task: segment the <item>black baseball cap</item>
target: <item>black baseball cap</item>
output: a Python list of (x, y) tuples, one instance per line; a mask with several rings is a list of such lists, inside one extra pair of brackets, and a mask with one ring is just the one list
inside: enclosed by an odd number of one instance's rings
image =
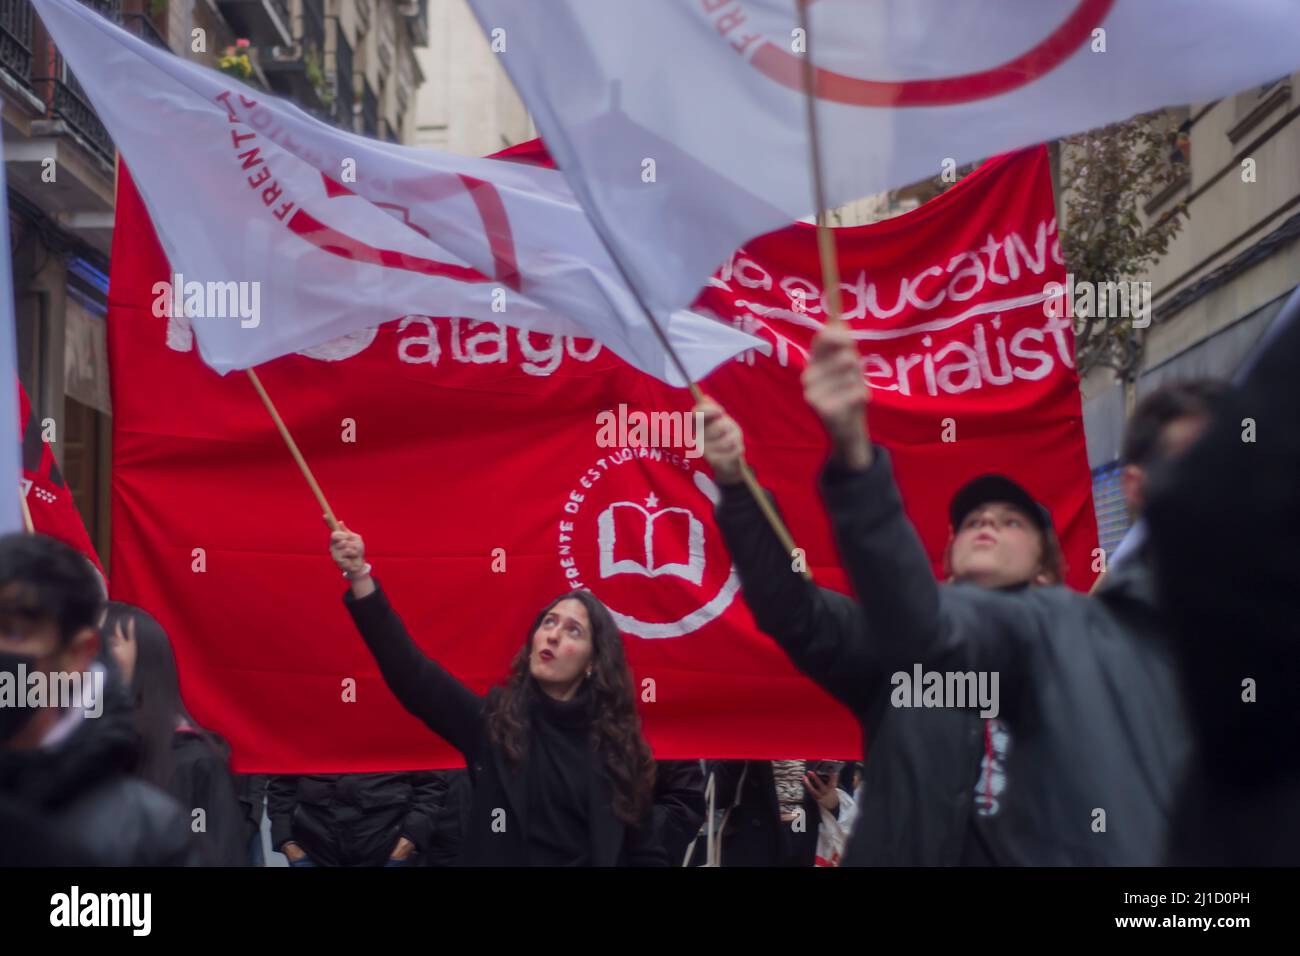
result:
[(952, 528), (956, 531), (968, 515), (979, 506), (992, 502), (1005, 502), (1014, 506), (1028, 517), (1040, 531), (1055, 534), (1051, 515), (1047, 508), (1036, 500), (1025, 488), (1005, 475), (990, 473), (971, 479), (956, 492), (950, 501), (949, 514)]

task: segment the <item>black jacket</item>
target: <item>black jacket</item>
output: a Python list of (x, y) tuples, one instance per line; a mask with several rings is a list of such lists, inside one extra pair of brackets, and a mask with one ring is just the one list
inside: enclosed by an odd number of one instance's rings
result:
[(267, 776), (262, 774), (234, 774), (235, 791), (243, 816), (244, 845), (251, 850), (255, 836), (260, 839), (261, 823), (265, 810)]
[(805, 790), (802, 796), (803, 826), (797, 831), (793, 824), (781, 820), (771, 760), (732, 761), (709, 761), (709, 771), (714, 774), (716, 807), (723, 809), (732, 808), (727, 817), (727, 826), (721, 835), (720, 864), (725, 867), (813, 867), (815, 863), (821, 818), (820, 809), (815, 799)]
[(447, 781), (430, 771), (395, 773), (322, 774), (295, 776), (271, 776), (267, 783), (267, 811), (271, 824), (272, 848), (279, 850), (291, 839), (319, 866), (384, 866), (401, 837), (409, 839), (421, 854), (430, 848)]
[(209, 742), (193, 732), (179, 731), (173, 737), (173, 770), (168, 791), (188, 813), (201, 808), (204, 812), (204, 829), (194, 835), (206, 863), (210, 865), (243, 866), (248, 864), (249, 842), (245, 822), (245, 812), (238, 799), (233, 778), (224, 759)]
[[(345, 592), (344, 601), (358, 629), (370, 649), (390, 690), (404, 707), (463, 754), (474, 785), (474, 797), (467, 830), (464, 834), (461, 862), (466, 865), (520, 866), (528, 864), (528, 765), (515, 769), (489, 740), (484, 709), (489, 698), (479, 696), (419, 650), (376, 581), (376, 592), (360, 600)], [(603, 771), (597, 771), (591, 788), (588, 817), (591, 835), (589, 859), (597, 866), (666, 864), (665, 854), (655, 841), (650, 820), (637, 827), (627, 825), (612, 812), (613, 788)], [(496, 687), (489, 694), (501, 693)]]
[[(1199, 752), (1197, 769), (1183, 790), (1170, 862), (1187, 865), (1300, 865), (1300, 666), (1300, 374), (1300, 294), (1298, 290), (1246, 380), (1229, 396), (1200, 442), (1163, 474), (1153, 475), (1146, 517), (1162, 599), (1171, 619)], [(1254, 680), (1253, 700), (1244, 681)]]
[(138, 739), (127, 704), (108, 684), (104, 709), (100, 717), (83, 719), (72, 735), (54, 748), (18, 751), (0, 750), (0, 794), (38, 814), (80, 852), (89, 853), (96, 864), (108, 866), (162, 866), (195, 865), (203, 862), (196, 842), (191, 838), (190, 817), (167, 793), (132, 775), (138, 753)]
[[(813, 585), (791, 570), (791, 561), (745, 486), (724, 486), (716, 517), (740, 577), (743, 594), (759, 627), (782, 647), (795, 666), (852, 711), (862, 724), (865, 758), (858, 814), (842, 861), (843, 866), (958, 865), (972, 812), (973, 794), (984, 749), (984, 721), (976, 713), (942, 709), (896, 710), (889, 706), (889, 672), (868, 639), (866, 618), (857, 602), (842, 593)], [(743, 847), (730, 855), (748, 860), (756, 855)]]
[[(902, 837), (906, 862), (956, 862), (970, 815), (969, 802), (979, 763), (980, 720), (974, 712), (910, 708), (886, 715), (890, 674), (921, 664), (926, 670), (998, 673), (1001, 712), (1014, 740), (1008, 762), (1003, 834), (1009, 841), (995, 862), (1026, 865), (1153, 865), (1163, 860), (1177, 788), (1188, 766), (1191, 741), (1148, 566), (1137, 558), (1111, 573), (1094, 598), (1057, 585), (1010, 592), (936, 583), (926, 554), (903, 509), (887, 451), (877, 448), (871, 468), (852, 472), (828, 463), (820, 482), (841, 558), (859, 601), (857, 615), (843, 608), (843, 598), (800, 582), (785, 554), (769, 545), (766, 584), (744, 588), (766, 608), (754, 614), (766, 632), (777, 634), (797, 666), (858, 713), (878, 711), (877, 737), (866, 761), (864, 798), (846, 862), (863, 863), (871, 841), (891, 830), (924, 830), (934, 837)], [(739, 507), (744, 488), (729, 488), (719, 511)], [(779, 579), (791, 605), (777, 608), (770, 594)]]
[(93, 866), (99, 861), (89, 849), (78, 846), (67, 839), (62, 830), (34, 807), (10, 801), (7, 797), (0, 795), (0, 868), (47, 866)]
[(459, 864), (465, 832), (468, 830), (473, 804), (473, 786), (467, 771), (461, 768), (430, 772), (446, 788), (436, 814), (436, 822), (428, 850), (421, 853), (420, 861), (421, 865), (436, 867), (447, 867)]
[(706, 815), (705, 777), (699, 760), (657, 761), (654, 794), (653, 816), (656, 838), (665, 851), (670, 866), (682, 866), (688, 848), (699, 832)]
[(926, 553), (904, 512), (886, 451), (878, 448), (872, 466), (857, 472), (828, 465), (821, 482), (840, 554), (867, 621), (844, 659), (868, 647), (891, 672), (909, 670), (916, 662), (931, 671), (999, 674), (1001, 717), (1009, 725), (1013, 743), (1007, 763), (1008, 794), (1003, 806), (1009, 841), (997, 863), (1060, 865), (1152, 865), (1163, 861), (1177, 788), (1188, 766), (1190, 737), (1167, 638), (1147, 564), (1138, 557), (1113, 570), (1093, 597), (1057, 585), (1005, 592), (965, 584), (941, 585), (934, 580)]

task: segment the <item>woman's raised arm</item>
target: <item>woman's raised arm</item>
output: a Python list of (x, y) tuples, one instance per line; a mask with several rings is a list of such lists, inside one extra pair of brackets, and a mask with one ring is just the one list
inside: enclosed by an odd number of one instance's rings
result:
[(377, 662), (387, 686), (406, 709), (459, 750), (470, 763), (482, 735), (483, 699), (420, 650), (377, 582), (370, 574), (370, 565), (365, 561), (364, 543), (361, 537), (341, 525), (330, 537), (330, 555), (351, 584), (343, 600), (357, 628)]

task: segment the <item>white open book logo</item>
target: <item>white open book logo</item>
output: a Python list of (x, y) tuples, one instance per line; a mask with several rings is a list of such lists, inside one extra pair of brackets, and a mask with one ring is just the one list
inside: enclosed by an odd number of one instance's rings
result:
[[(702, 524), (687, 508), (673, 507), (650, 511), (635, 502), (622, 501), (612, 503), (597, 518), (601, 578), (607, 578), (623, 573), (652, 577), (674, 575), (699, 586), (703, 578), (705, 559), (703, 544), (704, 533)], [(656, 521), (662, 525), (668, 525), (668, 533), (685, 528), (687, 560), (656, 563), (654, 543)], [(627, 550), (618, 548), (617, 525), (621, 522), (625, 534), (631, 527), (640, 532), (638, 553), (628, 554)], [(658, 502), (653, 494), (646, 500), (652, 509)]]

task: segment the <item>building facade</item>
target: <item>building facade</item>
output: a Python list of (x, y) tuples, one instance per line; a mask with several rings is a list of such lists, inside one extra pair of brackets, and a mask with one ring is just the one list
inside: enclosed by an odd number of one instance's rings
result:
[[(1230, 380), (1261, 339), (1300, 280), (1300, 76), (1294, 74), (1228, 98), (1168, 111), (1171, 129), (1181, 126), (1188, 135), (1177, 147), (1186, 153), (1186, 173), (1145, 203), (1142, 214), (1148, 222), (1186, 201), (1188, 217), (1170, 247), (1139, 280), (1151, 282), (1152, 314), (1135, 373), (1125, 381), (1106, 369), (1093, 370), (1081, 380), (1085, 430), (1101, 544), (1112, 554), (1132, 523), (1119, 486), (1121, 443), (1125, 424), (1138, 400), (1163, 383), (1201, 378)], [(938, 177), (863, 199), (832, 211), (828, 220), (835, 226), (859, 226), (902, 215), (942, 192), (946, 186)], [(1069, 231), (1061, 188), (1061, 164), (1071, 162), (1069, 152), (1051, 143), (1059, 219)]]
[(537, 136), (532, 120), (465, 0), (430, 0), (430, 44), (417, 52), (427, 81), (419, 93), (414, 144), (464, 155), (485, 156)]
[[(115, 194), (115, 148), (86, 95), (46, 33), (29, 0), (0, 0), (0, 94), (11, 235), (19, 377), (30, 397), (36, 420), (53, 422), (53, 452), (103, 562), (108, 563), (111, 462), (111, 413), (105, 325)], [(415, 124), (415, 105), (423, 75), (416, 53), (429, 43), (428, 0), (83, 0), (87, 5), (147, 41), (186, 58), (233, 73), (252, 86), (292, 100), (326, 122), (357, 133), (394, 142), (410, 142)]]
[(1296, 97), (1298, 73), (1241, 94), (1185, 109), (1189, 125), (1187, 174), (1145, 205), (1146, 217), (1157, 216), (1180, 200), (1187, 202), (1188, 217), (1177, 237), (1144, 278), (1152, 284), (1152, 314), (1140, 363), (1131, 381), (1119, 381), (1109, 372), (1095, 371), (1082, 381), (1084, 417), (1102, 545), (1112, 552), (1131, 522), (1118, 491), (1120, 445), (1125, 420), (1137, 401), (1164, 382), (1210, 377), (1230, 380), (1260, 340), (1300, 280), (1300, 101)]

